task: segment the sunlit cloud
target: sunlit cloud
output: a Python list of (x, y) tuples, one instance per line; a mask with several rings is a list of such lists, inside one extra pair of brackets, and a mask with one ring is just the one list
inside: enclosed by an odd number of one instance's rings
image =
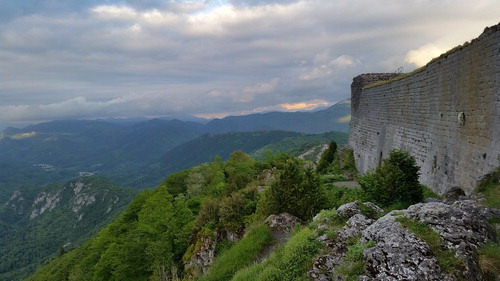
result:
[(408, 52), (405, 58), (405, 62), (413, 64), (419, 67), (423, 66), (429, 62), (433, 58), (437, 57), (448, 50), (450, 47), (443, 48), (439, 47), (432, 43), (429, 43), (417, 49)]
[(321, 106), (326, 106), (330, 104), (326, 101), (322, 100), (314, 100), (312, 101), (302, 102), (290, 104), (289, 103), (281, 104), (280, 106), (284, 109), (288, 111), (308, 110), (311, 110)]

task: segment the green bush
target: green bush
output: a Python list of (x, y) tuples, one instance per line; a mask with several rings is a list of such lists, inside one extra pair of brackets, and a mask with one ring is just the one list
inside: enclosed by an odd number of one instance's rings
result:
[(321, 174), (324, 173), (328, 172), (330, 170), (339, 170), (338, 164), (337, 149), (337, 143), (333, 140), (329, 145), (328, 149), (327, 149), (323, 152), (316, 168), (316, 171)]
[(421, 185), (418, 180), (420, 167), (416, 165), (415, 158), (407, 152), (400, 150), (392, 150), (387, 159), (383, 159), (382, 164), (373, 172), (369, 172), (357, 179), (362, 188), (368, 200), (372, 201), (382, 206), (387, 207), (393, 205), (406, 206), (423, 201), (423, 190)]
[(358, 200), (364, 200), (364, 195), (363, 190), (359, 189), (360, 188), (341, 187), (329, 185), (325, 189), (325, 195), (327, 199), (328, 204), (328, 208), (337, 208), (342, 205), (351, 202)]
[(283, 169), (279, 174), (278, 178), (265, 190), (259, 201), (257, 208), (259, 214), (265, 216), (287, 212), (302, 219), (306, 220), (311, 218), (325, 206), (326, 200), (322, 191), (318, 175), (310, 167), (304, 167), (304, 163), (299, 159), (290, 157), (287, 161)]
[(356, 175), (358, 171), (357, 170), (355, 163), (354, 152), (352, 148), (346, 147), (348, 148), (344, 148), (341, 152), (342, 171)]

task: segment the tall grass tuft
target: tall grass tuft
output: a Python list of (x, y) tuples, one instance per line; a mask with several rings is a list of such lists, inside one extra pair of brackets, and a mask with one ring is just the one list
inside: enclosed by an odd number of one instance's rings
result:
[(249, 265), (255, 261), (258, 255), (266, 244), (272, 243), (273, 239), (268, 227), (262, 224), (251, 226), (246, 235), (232, 247), (221, 253), (221, 255), (216, 258), (213, 264), (210, 268), (207, 274), (199, 279), (201, 281), (217, 281), (230, 280), (237, 271)]
[(308, 268), (311, 264), (313, 256), (317, 253), (320, 247), (320, 243), (315, 240), (316, 236), (313, 230), (307, 227), (302, 229), (292, 236), (286, 244), (275, 251), (269, 257), (263, 264), (256, 264), (246, 269), (240, 271), (234, 276), (233, 281), (245, 281), (252, 280), (256, 281), (279, 280), (308, 280), (307, 277)]

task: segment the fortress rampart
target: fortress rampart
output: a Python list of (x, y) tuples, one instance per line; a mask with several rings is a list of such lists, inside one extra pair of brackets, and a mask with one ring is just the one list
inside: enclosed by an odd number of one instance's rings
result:
[(421, 169), (420, 181), (435, 191), (442, 194), (451, 187), (458, 186), (470, 193), (482, 177), (500, 165), (500, 24), (486, 29), (477, 39), (453, 49), (430, 62), (425, 66), (409, 74), (363, 74), (354, 78), (351, 87), (352, 116), (350, 125), (349, 144), (354, 150), (357, 168), (362, 173), (379, 165), (381, 159), (387, 157), (390, 150), (396, 148), (408, 151), (414, 156)]

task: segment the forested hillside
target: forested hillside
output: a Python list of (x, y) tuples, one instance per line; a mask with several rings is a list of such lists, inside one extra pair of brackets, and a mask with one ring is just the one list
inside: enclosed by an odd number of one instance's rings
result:
[[(3, 258), (0, 263), (3, 276), (9, 276), (10, 280), (16, 280), (34, 270), (41, 262), (58, 253), (62, 246), (69, 249), (85, 240), (102, 227), (109, 218), (117, 215), (115, 208), (109, 213), (103, 211), (104, 205), (90, 204), (95, 213), (92, 217), (83, 216), (81, 221), (77, 221), (71, 208), (65, 206), (75, 200), (81, 200), (81, 195), (73, 193), (68, 186), (72, 181), (65, 185), (59, 184), (44, 185), (43, 182), (54, 180), (57, 175), (73, 178), (75, 174), (48, 164), (25, 165), (4, 159), (5, 163), (2, 180), (3, 201), (0, 213), (2, 217), (2, 235), (0, 242), (5, 244), (2, 248)], [(179, 146), (163, 156), (162, 161), (155, 166), (149, 166), (116, 176), (121, 177), (123, 183), (128, 179), (134, 180), (140, 186), (154, 186), (152, 180), (148, 185), (147, 180), (152, 178), (159, 182), (168, 174), (205, 162), (210, 162), (220, 156), (222, 160), (227, 160), (231, 151), (240, 148), (250, 151), (257, 149), (260, 160), (270, 153), (270, 149), (294, 154), (302, 153), (315, 146), (321, 147), (332, 139), (342, 143), (346, 142), (347, 134), (334, 132), (316, 135), (278, 131), (266, 132), (241, 132), (218, 135), (205, 135)], [(56, 211), (44, 211), (43, 216), (28, 219), (35, 205), (34, 201), (44, 194), (48, 198), (64, 198), (65, 204), (54, 201), (57, 206)], [(91, 187), (115, 190), (116, 186), (108, 181), (93, 177), (83, 177), (87, 181), (97, 181)], [(69, 144), (75, 139), (69, 136), (66, 142), (55, 141), (52, 145)], [(116, 204), (124, 207), (132, 198), (125, 197)], [(44, 230), (52, 228), (57, 229), (58, 239), (51, 239), (54, 232)], [(64, 133), (69, 125), (61, 124), (56, 131)], [(34, 223), (38, 234), (33, 240), (30, 233), (34, 233)], [(93, 130), (98, 130), (92, 127), (96, 124), (91, 122), (88, 127)], [(147, 142), (158, 141), (162, 138), (153, 138)], [(50, 209), (50, 203), (43, 203), (48, 206), (44, 210)], [(81, 128), (71, 128), (74, 130), (85, 130)], [(66, 190), (60, 194), (55, 191)], [(155, 126), (155, 121), (151, 121), (151, 125)], [(37, 139), (28, 141), (37, 143)], [(78, 158), (73, 165), (78, 165)], [(24, 141), (23, 135), (19, 140)]]
[(70, 250), (78, 247), (85, 241), (96, 234), (103, 227), (117, 217), (134, 198), (138, 191), (134, 189), (119, 187), (105, 178), (99, 177), (81, 177), (64, 184), (51, 184), (43, 186), (21, 186), (12, 193), (8, 201), (0, 206), (0, 280), (20, 280), (30, 274), (38, 267), (49, 260)]
[[(264, 161), (258, 161), (241, 152), (233, 152), (226, 163), (220, 160), (199, 165), (172, 175), (153, 191), (143, 192), (120, 217), (81, 247), (65, 254), (41, 269), (28, 280), (133, 280), (162, 280), (174, 270), (176, 274), (193, 274), (198, 271), (197, 267), (185, 267), (206, 240), (215, 239), (220, 240), (215, 252), (220, 252), (232, 245), (230, 237), (242, 237), (246, 228), (257, 223), (272, 212), (288, 210), (306, 220), (310, 218), (321, 209), (338, 204), (339, 191), (332, 192), (330, 184), (320, 188), (320, 177), (310, 168), (305, 168), (303, 160), (282, 154), (269, 154)], [(288, 175), (290, 183), (300, 182), (300, 189), (283, 190), (282, 196), (288, 196), (282, 207), (273, 203), (273, 193), (262, 194), (260, 190), (262, 186), (270, 185), (275, 177), (281, 174)], [(302, 208), (296, 208), (295, 204), (300, 204)], [(269, 238), (266, 243), (272, 243)]]
[(229, 159), (230, 153), (237, 150), (262, 158), (266, 151), (275, 153), (284, 152), (294, 156), (299, 156), (300, 154), (308, 151), (314, 147), (324, 145), (333, 140), (342, 145), (347, 144), (347, 134), (340, 132), (331, 132), (313, 135), (301, 133), (282, 131), (256, 131), (252, 132), (234, 132), (223, 134), (207, 134), (182, 144), (169, 151), (164, 154), (155, 162), (145, 166), (134, 172), (114, 177), (121, 178), (121, 182), (133, 186), (154, 186), (162, 181), (166, 175), (183, 170), (202, 163), (213, 161), (218, 155), (223, 161)]
[[(364, 271), (364, 250), (377, 251), (376, 242), (362, 242), (359, 233), (370, 224), (379, 227), (375, 221), (386, 213), (372, 203), (351, 203), (334, 210), (342, 204), (356, 200), (369, 200), (388, 210), (407, 207), (432, 194), (417, 182), (419, 167), (415, 165), (415, 159), (403, 151), (393, 151), (377, 170), (360, 178), (361, 190), (332, 186), (332, 180), (353, 174), (352, 150), (337, 151), (337, 145), (332, 142), (319, 161), (317, 169), (312, 163), (282, 153), (268, 154), (261, 162), (240, 151), (233, 152), (226, 163), (218, 159), (169, 176), (157, 189), (141, 193), (120, 217), (79, 248), (64, 254), (40, 269), (26, 280), (239, 280), (307, 280), (313, 276), (342, 276), (348, 280), (355, 280), (363, 274), (379, 274)], [(455, 250), (433, 250), (435, 270), (409, 268), (405, 272), (417, 271), (426, 276), (457, 276), (464, 279), (470, 272), (457, 270), (462, 261), (454, 256)], [(409, 231), (413, 231), (427, 243), (434, 232), (423, 225), (400, 216), (409, 210), (383, 216), (396, 219)], [(500, 263), (500, 245), (492, 240), (490, 244), (478, 243), (478, 247), (486, 247), (486, 252), (479, 252), (480, 257)], [(487, 202), (499, 207), (491, 193), (499, 190), (497, 174), (484, 189)], [(276, 232), (270, 214), (286, 214), (277, 221), (293, 221), (284, 232)], [(333, 257), (327, 251), (334, 251), (338, 257), (333, 265), (322, 264)], [(484, 268), (484, 276), (496, 275), (494, 269)], [(379, 196), (377, 189), (392, 193), (390, 197)], [(422, 234), (414, 229), (418, 226), (429, 234)], [(451, 205), (442, 210), (457, 212)], [(412, 241), (404, 247), (418, 247)], [(431, 203), (442, 208), (448, 205), (441, 203)], [(488, 224), (484, 219), (476, 219), (481, 224)], [(351, 222), (350, 215), (360, 222)], [(392, 245), (404, 242), (386, 242)], [(322, 209), (321, 214), (311, 221)], [(391, 270), (384, 267), (379, 270)]]

